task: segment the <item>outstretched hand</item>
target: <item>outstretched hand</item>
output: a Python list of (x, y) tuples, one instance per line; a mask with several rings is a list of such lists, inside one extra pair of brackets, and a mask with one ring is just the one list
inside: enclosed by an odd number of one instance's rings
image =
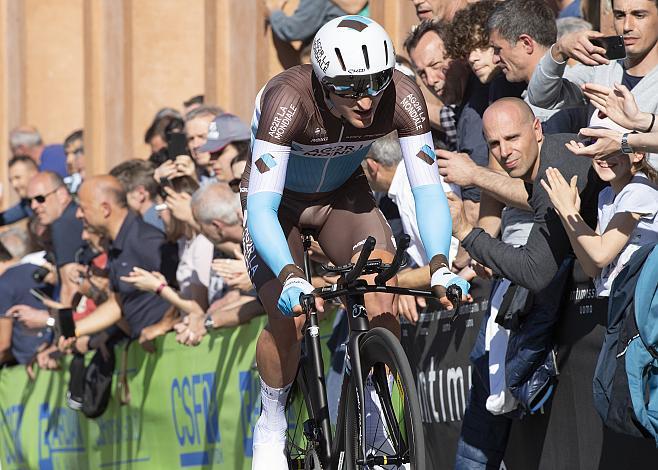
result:
[(550, 167), (546, 171), (546, 179), (541, 179), (541, 185), (547, 192), (557, 212), (564, 218), (575, 215), (580, 211), (580, 198), (577, 183), (577, 175), (574, 175), (568, 184), (558, 169)]
[(629, 130), (632, 130), (638, 127), (638, 120), (640, 116), (640, 112), (635, 98), (625, 85), (619, 84), (614, 84), (614, 88), (610, 88), (602, 85), (591, 83), (586, 83), (582, 85), (583, 94), (590, 100), (591, 104), (617, 124)]
[(155, 292), (162, 283), (166, 283), (165, 277), (160, 273), (156, 271), (150, 272), (138, 267), (134, 267), (132, 271), (126, 276), (121, 276), (119, 280), (134, 285), (137, 289), (145, 291)]
[(579, 136), (591, 139), (592, 142), (588, 144), (573, 140), (565, 144), (568, 150), (576, 155), (599, 159), (605, 158), (621, 151), (621, 143), (622, 133), (614, 130), (601, 128), (584, 128), (579, 131)]

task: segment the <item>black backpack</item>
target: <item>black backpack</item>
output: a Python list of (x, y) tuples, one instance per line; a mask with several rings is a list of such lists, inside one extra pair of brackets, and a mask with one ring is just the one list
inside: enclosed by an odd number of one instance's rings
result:
[(96, 418), (102, 415), (107, 408), (111, 395), (113, 377), (115, 366), (115, 356), (114, 347), (107, 348), (102, 346), (95, 353), (85, 372), (83, 397), (81, 411), (89, 418)]

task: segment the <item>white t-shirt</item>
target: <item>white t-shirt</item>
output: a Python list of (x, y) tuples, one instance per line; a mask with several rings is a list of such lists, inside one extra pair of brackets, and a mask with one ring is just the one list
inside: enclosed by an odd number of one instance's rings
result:
[[(410, 183), (408, 178), (404, 161), (400, 161), (397, 167), (390, 187), (388, 191), (388, 196), (396, 205), (398, 209), (404, 233), (410, 236), (410, 244), (407, 250), (408, 255), (419, 267), (429, 264), (429, 260), (426, 255), (420, 236), (420, 232), (417, 224), (415, 202)], [(459, 186), (447, 183), (440, 177), (444, 192), (452, 192), (461, 197), (461, 191)], [(450, 263), (454, 258), (459, 241), (453, 237), (451, 240), (451, 247), (449, 257)]]
[(604, 267), (599, 275), (594, 281), (598, 296), (603, 297), (609, 295), (613, 281), (628, 261), (633, 253), (641, 246), (658, 242), (658, 186), (653, 183), (642, 173), (637, 173), (619, 194), (615, 194), (610, 186), (600, 192), (598, 204), (598, 229), (600, 234), (604, 233), (614, 214), (628, 212), (638, 213), (642, 216), (625, 246), (620, 253), (611, 263)]
[(176, 276), (179, 286), (180, 291), (182, 298), (191, 299), (191, 289), (192, 285), (202, 285), (208, 287), (210, 280), (210, 269), (214, 250), (213, 245), (205, 236), (199, 234), (189, 240), (182, 238), (178, 241), (179, 245), (179, 264), (176, 272)]

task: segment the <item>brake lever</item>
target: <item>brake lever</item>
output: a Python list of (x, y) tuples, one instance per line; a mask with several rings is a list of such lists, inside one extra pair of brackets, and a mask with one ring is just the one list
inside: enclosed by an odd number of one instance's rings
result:
[(458, 316), (458, 312), (461, 302), (462, 294), (462, 290), (458, 285), (453, 284), (448, 287), (446, 293), (447, 298), (452, 303), (453, 307), (453, 313), (450, 320), (452, 324), (455, 322)]
[(311, 309), (315, 307), (315, 296), (312, 294), (307, 294), (301, 293), (299, 298), (300, 304), (302, 308), (303, 314), (307, 316), (311, 313)]

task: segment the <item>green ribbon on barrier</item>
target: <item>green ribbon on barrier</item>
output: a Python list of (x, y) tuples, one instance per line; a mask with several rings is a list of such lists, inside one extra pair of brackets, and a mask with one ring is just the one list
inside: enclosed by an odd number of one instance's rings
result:
[[(92, 420), (66, 406), (65, 397), (68, 384), (68, 361), (63, 362), (61, 371), (39, 371), (35, 382), (29, 381), (23, 367), (0, 369), (0, 466), (3, 470), (18, 469), (65, 469), (134, 468), (139, 469), (200, 468), (251, 469), (253, 427), (260, 413), (260, 381), (255, 365), (255, 347), (258, 336), (265, 324), (265, 317), (259, 318), (239, 327), (219, 330), (205, 338), (200, 346), (194, 348), (178, 345), (172, 333), (156, 340), (156, 353), (148, 354), (135, 342), (128, 349), (128, 378), (131, 400), (127, 406), (120, 406), (116, 396), (116, 370), (112, 399), (106, 412), (98, 419)], [(323, 336), (330, 334), (333, 319), (332, 315), (320, 323)], [(116, 351), (118, 365), (125, 350), (120, 345)]]

